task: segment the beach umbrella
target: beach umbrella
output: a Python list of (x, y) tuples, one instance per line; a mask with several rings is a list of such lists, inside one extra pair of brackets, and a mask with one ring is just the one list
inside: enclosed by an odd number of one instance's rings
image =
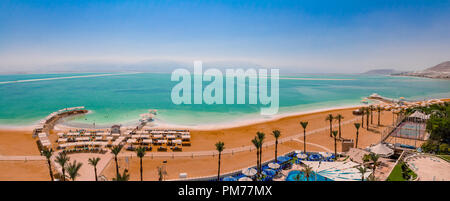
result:
[(332, 154), (327, 152), (321, 152), (320, 154), (324, 157), (326, 158), (332, 156)]
[(238, 180), (239, 181), (252, 181), (252, 179), (248, 177), (243, 177)]
[(248, 168), (243, 170), (242, 169), (242, 174), (246, 175), (247, 176), (252, 176), (256, 175), (257, 171), (255, 168)]
[(230, 176), (223, 178), (222, 182), (223, 181), (237, 181), (237, 179), (233, 177)]
[(275, 171), (271, 169), (267, 169), (263, 171), (263, 175), (264, 174), (268, 176), (272, 176), (276, 174), (276, 171)]
[(275, 163), (270, 163), (269, 162), (268, 167), (273, 169), (277, 169), (281, 166), (279, 164)]
[(322, 156), (319, 154), (313, 154), (309, 156), (309, 159), (312, 160), (319, 160)]
[(277, 159), (278, 162), (283, 163), (290, 160), (290, 157), (284, 156), (279, 156)]
[(301, 154), (297, 154), (296, 157), (300, 159), (306, 159), (307, 157), (307, 155), (303, 153), (299, 153)]

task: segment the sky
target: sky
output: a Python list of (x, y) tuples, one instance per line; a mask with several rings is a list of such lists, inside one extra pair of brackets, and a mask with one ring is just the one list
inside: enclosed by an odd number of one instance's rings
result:
[(351, 73), (380, 68), (392, 68), (400, 70), (417, 70), (432, 66), (450, 59), (450, 1), (430, 0), (383, 1), (379, 0), (361, 1), (303, 1), (260, 0), (254, 1), (241, 0), (217, 1), (173, 0), (131, 1), (37, 0), (32, 1), (0, 0), (0, 72), (24, 72), (70, 70), (82, 69), (86, 71), (104, 70), (111, 66), (120, 66), (122, 70), (134, 69), (128, 66), (140, 66), (150, 71), (158, 65), (158, 70), (173, 64), (192, 65), (194, 60), (201, 60), (207, 63), (247, 67), (260, 66), (270, 68), (279, 68), (280, 72), (321, 73)]

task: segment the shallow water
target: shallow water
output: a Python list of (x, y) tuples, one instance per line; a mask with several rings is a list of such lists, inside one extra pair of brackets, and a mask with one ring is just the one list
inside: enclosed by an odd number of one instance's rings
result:
[[(83, 106), (92, 111), (90, 114), (69, 119), (68, 123), (92, 125), (95, 121), (95, 125), (109, 125), (114, 123), (131, 124), (139, 119), (139, 114), (145, 113), (149, 109), (158, 109), (157, 121), (169, 124), (188, 125), (198, 125), (239, 121), (246, 119), (256, 119), (267, 118), (259, 115), (261, 105), (238, 104), (230, 105), (176, 105), (172, 103), (170, 95), (172, 87), (178, 83), (170, 81), (170, 74), (141, 73), (96, 77), (87, 77), (71, 79), (45, 80), (30, 82), (0, 84), (0, 125), (16, 126), (34, 124), (51, 113), (63, 108), (78, 106)], [(292, 78), (308, 78), (306, 79), (280, 79), (280, 107), (279, 114), (298, 112), (333, 107), (347, 106), (360, 104), (361, 99), (373, 93), (377, 93), (386, 97), (397, 98), (402, 96), (408, 99), (439, 98), (450, 97), (450, 81), (421, 78), (359, 75), (343, 75), (307, 74), (292, 76), (282, 76)], [(87, 75), (93, 75), (86, 73), (82, 74), (41, 74), (19, 75), (0, 75), (0, 82), (20, 80)], [(206, 81), (203, 86), (207, 85)]]

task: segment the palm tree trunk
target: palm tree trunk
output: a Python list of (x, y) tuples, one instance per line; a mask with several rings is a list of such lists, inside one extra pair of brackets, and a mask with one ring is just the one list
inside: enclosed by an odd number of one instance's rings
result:
[(96, 181), (98, 181), (97, 175), (97, 171), (96, 166), (94, 166), (95, 180)]
[(140, 178), (142, 182), (143, 180), (143, 171), (142, 162), (142, 158), (140, 158)]
[(259, 164), (260, 172), (262, 172), (262, 144), (260, 148), (259, 161), (260, 161)]
[(358, 141), (359, 133), (357, 129), (356, 136), (356, 147), (357, 149)]
[(365, 115), (363, 112), (361, 122), (361, 127), (364, 128), (364, 115)]
[(257, 164), (256, 168), (259, 175), (259, 147), (257, 150)]
[(373, 124), (373, 113), (371, 109), (370, 114), (371, 120), (371, 124)]
[(276, 139), (275, 146), (275, 161), (277, 164), (277, 151), (278, 139)]
[(116, 155), (115, 157), (116, 171), (116, 175), (119, 175), (119, 169), (117, 157)]
[(65, 180), (65, 170), (63, 166), (62, 168), (62, 172), (63, 176), (62, 174), (63, 180), (64, 182)]
[(217, 179), (219, 182), (220, 178), (220, 173), (221, 159), (221, 154), (219, 151), (218, 165), (218, 174)]
[(306, 155), (306, 131), (305, 130), (307, 129), (304, 129), (304, 152)]
[(366, 129), (369, 130), (369, 113), (368, 111), (366, 118)]
[(339, 138), (341, 138), (341, 119), (338, 119), (339, 127)]
[(332, 137), (332, 120), (330, 120), (330, 137)]
[(381, 113), (379, 109), (378, 111), (378, 126), (380, 126), (380, 117)]
[(51, 181), (54, 181), (53, 174), (51, 166), (51, 162), (49, 158), (48, 160), (48, 164), (50, 176), (51, 177)]
[(337, 145), (336, 138), (334, 139), (335, 151), (335, 157), (337, 160)]

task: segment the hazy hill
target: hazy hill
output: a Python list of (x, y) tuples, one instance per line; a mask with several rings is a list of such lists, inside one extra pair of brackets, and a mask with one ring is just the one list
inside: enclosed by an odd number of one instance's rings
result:
[(388, 75), (396, 73), (400, 73), (400, 72), (393, 69), (375, 69), (362, 73), (363, 74), (380, 75)]
[(429, 78), (446, 79), (450, 79), (450, 61), (446, 61), (437, 65), (426, 69), (421, 71), (411, 72), (395, 74), (394, 75), (408, 76), (425, 77)]
[(428, 72), (432, 71), (437, 72), (450, 72), (450, 61), (445, 61), (447, 62), (443, 62), (435, 66), (425, 69), (424, 71)]

